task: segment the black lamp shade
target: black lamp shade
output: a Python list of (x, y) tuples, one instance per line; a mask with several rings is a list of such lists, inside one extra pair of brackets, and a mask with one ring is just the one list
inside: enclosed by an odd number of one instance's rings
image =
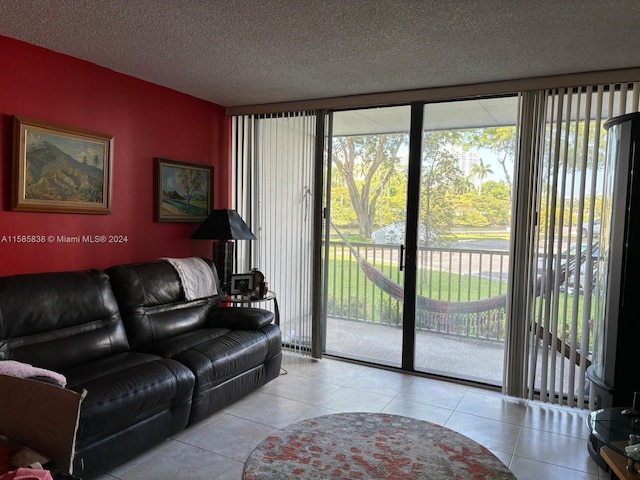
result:
[(222, 290), (227, 292), (233, 270), (234, 248), (234, 243), (230, 240), (256, 240), (256, 238), (249, 228), (240, 216), (235, 210), (223, 209), (212, 210), (209, 215), (192, 235), (191, 239), (219, 240), (214, 242), (212, 259), (222, 282)]
[(192, 239), (236, 240), (256, 240), (256, 238), (249, 228), (237, 212), (236, 210), (222, 209), (211, 210), (209, 215), (192, 235)]

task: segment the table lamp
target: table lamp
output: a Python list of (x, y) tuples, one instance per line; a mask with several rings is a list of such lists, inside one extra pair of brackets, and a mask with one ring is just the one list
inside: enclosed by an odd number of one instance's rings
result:
[(212, 260), (217, 270), (220, 277), (223, 291), (228, 289), (233, 268), (234, 252), (234, 244), (233, 240), (256, 240), (256, 238), (250, 229), (237, 212), (236, 210), (224, 209), (214, 209), (191, 236), (192, 239), (197, 239), (218, 240), (213, 243), (213, 253)]

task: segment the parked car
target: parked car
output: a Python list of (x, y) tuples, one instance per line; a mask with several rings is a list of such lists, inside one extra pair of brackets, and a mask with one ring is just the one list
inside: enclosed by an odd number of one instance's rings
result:
[[(398, 223), (390, 224), (377, 230), (372, 233), (371, 238), (374, 244), (405, 244), (405, 232), (406, 228), (404, 222), (396, 222)], [(420, 243), (425, 244), (427, 237), (427, 229), (425, 225), (420, 225)]]
[(405, 240), (405, 224), (401, 222), (387, 225), (373, 232), (371, 237), (374, 244), (402, 244)]
[[(569, 255), (564, 251), (560, 257), (561, 269), (565, 270), (565, 265), (568, 265), (564, 282), (560, 285), (559, 290), (563, 291), (567, 290), (569, 293), (573, 293), (575, 282), (575, 273), (577, 269), (577, 263), (580, 262), (580, 268), (579, 287), (580, 293), (584, 293), (585, 286), (587, 285), (587, 271), (591, 269), (590, 290), (592, 293), (595, 287), (598, 273), (597, 271), (599, 250), (599, 245), (597, 242), (592, 246), (591, 253), (591, 258), (587, 259), (587, 246), (583, 244), (581, 250), (580, 258), (576, 258), (576, 247), (572, 246), (569, 251)], [(549, 265), (542, 254), (538, 259), (538, 267), (537, 272), (539, 276), (543, 276)], [(556, 257), (551, 258), (552, 271), (555, 265)]]
[[(599, 235), (600, 234), (601, 224), (601, 219), (595, 219), (593, 223), (593, 235), (594, 237)], [(585, 236), (588, 234), (588, 229), (589, 225), (588, 223), (584, 223), (582, 227), (582, 235)]]

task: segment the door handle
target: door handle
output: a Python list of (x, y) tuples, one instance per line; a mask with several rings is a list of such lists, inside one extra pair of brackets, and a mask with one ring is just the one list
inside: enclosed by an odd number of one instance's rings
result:
[(405, 270), (404, 269), (404, 258), (405, 248), (403, 244), (401, 244), (400, 247), (399, 269), (401, 271)]

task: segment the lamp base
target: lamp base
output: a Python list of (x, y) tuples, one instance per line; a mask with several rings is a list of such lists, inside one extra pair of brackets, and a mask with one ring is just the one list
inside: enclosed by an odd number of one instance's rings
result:
[(213, 253), (212, 260), (217, 270), (221, 285), (222, 292), (227, 293), (230, 289), (230, 283), (233, 270), (234, 248), (234, 242), (228, 241), (217, 241), (213, 243)]

